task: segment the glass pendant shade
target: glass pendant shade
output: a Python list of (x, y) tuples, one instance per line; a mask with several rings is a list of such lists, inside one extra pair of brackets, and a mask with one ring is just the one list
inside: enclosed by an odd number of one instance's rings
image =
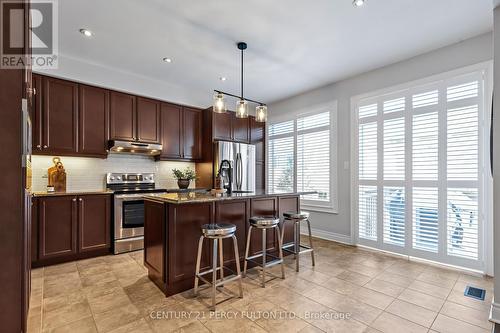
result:
[(248, 105), (247, 101), (243, 100), (238, 100), (236, 106), (236, 117), (239, 118), (247, 118), (248, 116)]
[(226, 104), (224, 99), (224, 95), (221, 93), (215, 93), (213, 99), (213, 111), (216, 113), (226, 113)]
[(266, 122), (267, 120), (267, 114), (268, 114), (267, 110), (267, 106), (263, 105), (256, 107), (256, 111), (255, 120), (258, 122)]

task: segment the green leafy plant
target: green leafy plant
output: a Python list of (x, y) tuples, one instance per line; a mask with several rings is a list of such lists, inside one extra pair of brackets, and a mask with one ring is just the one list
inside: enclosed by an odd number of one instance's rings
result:
[(185, 170), (173, 169), (172, 171), (174, 178), (178, 180), (195, 180), (197, 177), (195, 171), (188, 167), (189, 168), (183, 169)]

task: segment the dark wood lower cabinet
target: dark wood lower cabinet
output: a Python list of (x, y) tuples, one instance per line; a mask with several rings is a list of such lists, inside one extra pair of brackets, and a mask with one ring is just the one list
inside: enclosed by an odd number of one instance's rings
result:
[[(148, 269), (150, 279), (168, 296), (193, 288), (198, 244), (201, 234), (201, 225), (211, 223), (231, 223), (236, 225), (237, 229), (236, 234), (241, 266), (242, 270), (250, 216), (279, 216), (285, 211), (299, 211), (299, 195), (289, 195), (287, 196), (272, 196), (260, 198), (240, 199), (195, 203), (191, 202), (178, 204), (164, 202), (160, 200), (150, 199), (145, 199), (145, 237), (144, 242), (145, 264)], [(231, 238), (223, 240), (224, 248), (223, 254), (225, 265), (233, 269), (235, 266), (234, 249)], [(205, 270), (210, 268), (212, 263), (212, 240), (205, 239), (200, 269)], [(255, 254), (261, 252), (262, 246), (262, 235), (261, 230), (254, 229), (252, 235), (250, 253)], [(275, 254), (278, 247), (277, 235), (276, 231), (269, 231), (267, 241), (267, 248)], [(285, 242), (293, 240), (293, 236), (286, 227)]]
[(79, 215), (78, 224), (79, 227), (78, 248), (79, 253), (100, 250), (105, 250), (110, 248), (110, 224), (111, 198), (107, 195), (89, 195), (78, 197), (78, 211)]
[(61, 196), (57, 197), (44, 198), (38, 200), (39, 218), (39, 250), (38, 257), (40, 261), (55, 258), (71, 257), (77, 255), (77, 198), (70, 196)]
[[(236, 225), (237, 228), (236, 233), (240, 261), (244, 260), (246, 242), (247, 222), (249, 219), (249, 200), (231, 200), (227, 201), (220, 201), (215, 203), (215, 223), (230, 223)], [(229, 238), (223, 241), (223, 254), (225, 262), (231, 264), (235, 262), (233, 239)]]
[[(284, 212), (298, 212), (300, 208), (300, 197), (294, 196), (289, 197), (278, 197), (279, 216), (282, 217)], [(294, 239), (293, 228), (293, 224), (289, 222), (285, 223), (281, 222), (281, 228), (284, 228), (284, 236), (283, 243), (285, 244), (289, 243), (293, 243)]]
[[(194, 277), (198, 245), (198, 242), (201, 235), (201, 226), (208, 223), (212, 223), (213, 219), (213, 203), (198, 203), (194, 204), (168, 205), (168, 241), (170, 245), (169, 258), (170, 263), (168, 270), (168, 283), (173, 283), (188, 279), (192, 282)], [(211, 245), (209, 241), (205, 239), (203, 251), (203, 256), (201, 262), (201, 269), (208, 269), (211, 264), (210, 253)]]
[(32, 266), (37, 267), (85, 258), (97, 255), (106, 254), (110, 252), (110, 227), (111, 223), (110, 216), (110, 195), (96, 195), (39, 197), (33, 199), (32, 230), (32, 246), (36, 245), (36, 249), (32, 249)]
[(144, 264), (148, 269), (150, 278), (158, 284), (164, 284), (168, 281), (163, 280), (166, 278), (165, 270), (166, 266), (166, 252), (164, 251), (166, 236), (164, 219), (165, 221), (165, 206), (161, 203), (151, 202), (147, 205), (145, 205), (145, 237), (148, 241), (149, 246), (145, 247), (144, 252)]
[[(278, 208), (277, 206), (278, 202), (276, 197), (256, 199), (251, 200), (250, 210), (251, 212), (250, 216), (277, 216)], [(262, 237), (263, 239), (262, 232), (263, 231), (253, 228), (252, 232), (251, 237), (250, 255), (254, 255), (262, 252)], [(277, 238), (276, 240), (277, 233), (275, 229), (271, 229), (266, 232), (266, 238), (267, 250), (271, 252), (277, 249)], [(251, 226), (249, 222), (247, 222), (247, 226)]]

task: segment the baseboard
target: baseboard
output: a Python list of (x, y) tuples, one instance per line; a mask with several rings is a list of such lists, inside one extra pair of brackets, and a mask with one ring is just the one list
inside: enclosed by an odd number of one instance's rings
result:
[[(353, 245), (353, 242), (351, 236), (335, 233), (318, 229), (312, 228), (311, 227), (312, 236), (318, 238), (333, 241), (349, 245)], [(308, 234), (307, 227), (305, 226), (301, 226), (301, 234)]]
[(489, 322), (490, 321), (496, 324), (500, 324), (500, 305), (499, 303), (495, 303), (493, 299), (491, 306), (489, 318)]

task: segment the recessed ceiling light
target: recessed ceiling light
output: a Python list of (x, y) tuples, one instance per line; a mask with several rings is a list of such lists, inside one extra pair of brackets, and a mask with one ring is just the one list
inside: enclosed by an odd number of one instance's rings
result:
[(82, 28), (82, 29), (79, 30), (80, 33), (87, 37), (92, 37), (93, 35), (93, 34), (90, 30)]
[(228, 79), (225, 77), (219, 77), (219, 80), (221, 81), (225, 81)]
[(167, 57), (163, 58), (163, 61), (169, 63), (173, 62), (172, 61), (172, 59), (170, 58)]
[(365, 4), (365, 0), (353, 0), (353, 6), (358, 7), (360, 7), (364, 5)]

